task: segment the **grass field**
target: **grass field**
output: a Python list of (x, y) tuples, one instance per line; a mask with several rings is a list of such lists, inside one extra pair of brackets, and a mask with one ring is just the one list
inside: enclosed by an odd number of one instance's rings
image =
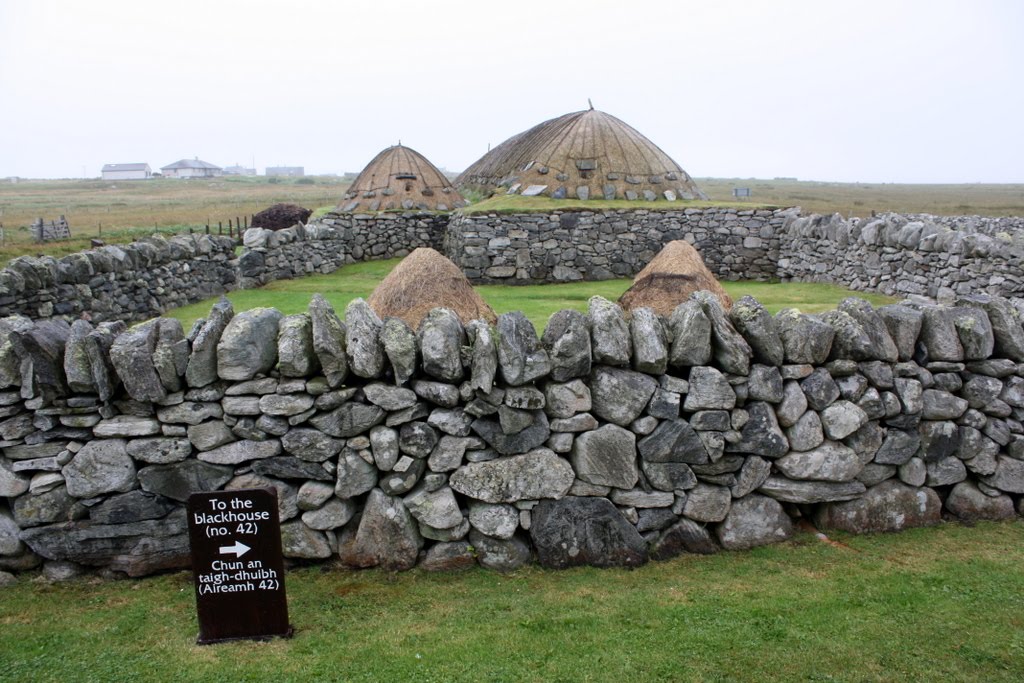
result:
[[(348, 265), (328, 275), (317, 275), (299, 279), (275, 281), (259, 289), (234, 291), (227, 295), (237, 311), (263, 306), (274, 307), (287, 314), (305, 312), (313, 294), (320, 292), (342, 314), (346, 305), (356, 297), (367, 298), (376, 286), (400, 260), (393, 259)], [(482, 285), (475, 288), (498, 314), (518, 309), (524, 312), (540, 333), (549, 316), (557, 310), (570, 308), (586, 312), (588, 299), (596, 294), (614, 301), (630, 286), (630, 278), (603, 281), (514, 287)], [(785, 307), (795, 307), (805, 312), (818, 312), (833, 309), (843, 298), (853, 295), (867, 299), (875, 306), (895, 300), (881, 295), (852, 292), (836, 286), (812, 283), (790, 283), (724, 282), (725, 289), (735, 299), (747, 294), (754, 296), (773, 313)], [(170, 311), (167, 315), (181, 320), (186, 330), (197, 318), (206, 317), (216, 298)]]
[[(297, 203), (311, 209), (333, 206), (341, 199), (348, 184), (340, 178), (311, 177), (312, 184), (297, 183), (295, 179), (284, 179), (272, 184), (267, 177), (223, 177), (207, 179), (154, 179), (146, 181), (59, 180), (47, 181), (22, 181), (16, 184), (0, 183), (0, 223), (4, 228), (4, 243), (0, 248), (0, 256), (11, 258), (18, 255), (38, 253), (63, 254), (87, 248), (90, 238), (101, 238), (109, 242), (123, 242), (153, 233), (154, 229), (170, 232), (187, 231), (189, 227), (199, 230), (209, 223), (215, 232), (220, 221), (226, 235), (229, 221), (248, 216), (279, 202)], [(61, 215), (67, 216), (74, 240), (37, 246), (33, 241), (28, 228), (38, 216), (49, 222)]]
[(356, 572), (332, 567), (298, 569), (288, 573), (289, 610), (297, 634), (290, 640), (198, 646), (193, 589), (187, 572), (128, 582), (83, 581), (52, 585), (24, 580), (3, 590), (0, 602), (0, 671), (5, 682), (149, 680), (178, 681), (624, 681), (1020, 681), (1024, 676), (1024, 599), (1020, 568), (1024, 562), (1024, 521), (967, 526), (955, 524), (889, 535), (837, 536), (838, 544), (827, 544), (804, 532), (790, 542), (749, 552), (683, 557), (630, 570), (578, 569), (548, 572), (532, 566), (505, 576), (480, 569), (454, 574)]

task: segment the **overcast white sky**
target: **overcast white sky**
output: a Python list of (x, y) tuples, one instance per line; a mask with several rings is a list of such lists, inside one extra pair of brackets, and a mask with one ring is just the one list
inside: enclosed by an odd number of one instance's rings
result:
[(303, 165), (308, 173), (359, 171), (378, 151), (400, 140), (443, 168), (461, 171), (493, 145), (542, 121), (593, 105), (633, 125), (698, 177), (798, 177), (802, 179), (877, 182), (1024, 182), (1024, 3), (1019, 0), (776, 0), (772, 2), (726, 0), (459, 1), (170, 0), (0, 0), (0, 177), (97, 177), (104, 162), (148, 162), (155, 170), (183, 157), (196, 157), (220, 165)]

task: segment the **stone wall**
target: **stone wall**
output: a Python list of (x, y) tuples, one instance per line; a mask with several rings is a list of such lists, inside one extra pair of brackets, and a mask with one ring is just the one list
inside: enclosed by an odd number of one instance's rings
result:
[(254, 228), (247, 230), (243, 239), (245, 250), (239, 260), (240, 283), (243, 288), (255, 288), (275, 280), (299, 277), (316, 273), (330, 273), (347, 263), (403, 257), (417, 247), (430, 247), (440, 250), (449, 215), (425, 212), (410, 212), (398, 213), (384, 212), (373, 214), (329, 213), (310, 224), (277, 231)]
[(445, 240), (445, 253), (475, 282), (510, 284), (596, 280), (634, 276), (668, 241), (685, 239), (697, 248), (716, 277), (727, 280), (769, 280), (777, 278), (779, 243), (777, 233), (798, 210), (742, 210), (731, 208), (681, 209), (675, 210), (628, 209), (595, 211), (558, 211), (529, 214), (453, 214)]
[(0, 316), (22, 315), (35, 319), (45, 319), (57, 316), (73, 319), (85, 314), (95, 321), (141, 320), (157, 316), (170, 309), (212, 297), (235, 288), (234, 241), (229, 238), (204, 235), (178, 235), (169, 239), (156, 235), (125, 245), (110, 245), (57, 258), (46, 256), (16, 258), (0, 272)]
[(44, 565), (64, 576), (85, 565), (136, 576), (189, 564), (184, 503), (195, 491), (272, 486), (278, 490), (285, 555), (300, 561), (338, 560), (353, 567), (446, 569), (476, 564), (507, 571), (535, 559), (545, 567), (634, 565), (679, 554), (741, 549), (787, 539), (801, 516), (828, 530), (883, 531), (939, 522), (943, 513), (962, 519), (1003, 519), (1019, 513), (1024, 486), (1024, 334), (1019, 313), (1003, 299), (976, 298), (952, 307), (897, 305), (876, 309), (855, 298), (818, 317), (783, 311), (772, 318), (754, 299), (742, 298), (727, 315), (709, 295), (697, 294), (665, 321), (642, 309), (627, 322), (616, 305), (592, 298), (588, 315), (562, 310), (553, 316), (540, 340), (522, 313), (503, 314), (495, 330), (477, 321), (464, 326), (449, 311), (435, 309), (415, 333), (395, 318), (382, 323), (361, 299), (347, 306), (344, 324), (322, 298), (315, 296), (308, 314), (285, 316), (270, 308), (234, 313), (225, 299), (187, 335), (174, 320), (159, 319), (125, 331), (123, 324), (2, 319), (0, 325), (0, 569), (18, 571)]
[(1021, 222), (1020, 218), (946, 217), (888, 214), (878, 217), (845, 219), (837, 214), (829, 217), (816, 215), (792, 218), (781, 230), (778, 275), (784, 281), (829, 282), (853, 289), (899, 296), (916, 295), (947, 301), (959, 296), (978, 293), (1018, 298), (1024, 297), (1024, 233), (1017, 228)]

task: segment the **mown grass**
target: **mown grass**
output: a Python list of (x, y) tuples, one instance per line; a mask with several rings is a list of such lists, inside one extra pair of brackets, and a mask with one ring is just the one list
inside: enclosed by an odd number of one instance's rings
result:
[(187, 572), (128, 582), (84, 581), (53, 586), (25, 580), (4, 591), (0, 606), (0, 667), (5, 681), (109, 681), (114, 680), (265, 681), (1020, 681), (1024, 675), (1024, 601), (1020, 567), (1024, 561), (1024, 521), (966, 527), (956, 524), (898, 534), (840, 538), (841, 544), (829, 545), (804, 532), (788, 543), (747, 552), (684, 557), (631, 570), (576, 569), (559, 572), (530, 567), (505, 576), (479, 569), (455, 574), (356, 572), (335, 568), (304, 568), (288, 573), (289, 610), (297, 634), (291, 640), (197, 646), (193, 588)]
[[(234, 291), (227, 294), (237, 311), (263, 306), (276, 308), (287, 314), (305, 312), (314, 293), (321, 293), (341, 315), (350, 300), (359, 297), (367, 298), (376, 286), (400, 260), (392, 259), (348, 265), (330, 274), (276, 281), (258, 289)], [(475, 288), (498, 314), (514, 310), (523, 311), (540, 332), (553, 312), (567, 308), (586, 311), (588, 298), (599, 295), (614, 301), (631, 285), (630, 278), (592, 282), (520, 286), (482, 285)], [(806, 312), (818, 312), (832, 309), (846, 296), (860, 296), (875, 305), (893, 302), (892, 298), (881, 295), (853, 292), (837, 286), (813, 283), (766, 283), (745, 281), (722, 283), (734, 300), (746, 294), (754, 296), (773, 313), (785, 307), (794, 307)], [(211, 299), (170, 311), (165, 315), (181, 320), (186, 329), (197, 319), (206, 316), (216, 299)]]

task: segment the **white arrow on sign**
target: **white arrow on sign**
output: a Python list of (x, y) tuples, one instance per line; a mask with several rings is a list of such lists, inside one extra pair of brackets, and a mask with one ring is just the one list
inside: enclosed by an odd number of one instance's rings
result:
[(234, 554), (238, 557), (240, 557), (250, 550), (250, 547), (237, 540), (233, 546), (222, 546), (218, 549), (220, 554)]

